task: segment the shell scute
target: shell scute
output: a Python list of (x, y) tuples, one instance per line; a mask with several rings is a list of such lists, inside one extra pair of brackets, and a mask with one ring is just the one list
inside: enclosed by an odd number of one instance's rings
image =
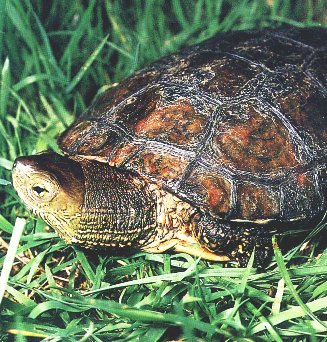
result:
[(84, 119), (92, 117), (94, 118), (103, 117), (103, 115), (110, 115), (114, 109), (122, 103), (125, 103), (126, 99), (132, 96), (156, 80), (159, 76), (159, 72), (154, 70), (150, 70), (143, 73), (139, 72), (129, 77), (118, 84), (117, 83), (108, 88), (105, 92), (100, 95), (92, 106), (88, 109), (84, 113), (82, 117)]
[(232, 209), (232, 196), (233, 186), (231, 181), (227, 179), (225, 175), (213, 170), (209, 170), (200, 166), (196, 166), (189, 175), (182, 183), (179, 188), (180, 193), (185, 197), (192, 200), (192, 201), (205, 210), (210, 212), (214, 216), (224, 218), (228, 217)]
[(132, 142), (131, 142), (127, 141), (129, 142), (124, 142), (121, 147), (117, 148), (110, 154), (109, 163), (110, 166), (114, 166), (119, 167), (121, 166), (129, 160), (133, 156), (137, 154), (140, 149), (142, 145), (140, 143)]
[(180, 181), (188, 165), (189, 161), (185, 156), (181, 155), (177, 155), (168, 151), (158, 151), (154, 149), (145, 147), (140, 152), (136, 154), (123, 165), (129, 169), (132, 169), (150, 179), (154, 179), (164, 187), (166, 183), (171, 188), (175, 188)]
[(83, 155), (106, 156), (112, 152), (121, 139), (120, 135), (116, 131), (108, 129), (107, 125), (100, 121), (89, 120), (85, 120), (79, 122), (63, 136), (59, 139), (59, 143), (63, 151), (71, 155), (76, 155), (78, 154)]
[(320, 49), (324, 46), (325, 46), (327, 39), (327, 30), (321, 27), (308, 27), (306, 28), (302, 28), (300, 31), (295, 28), (291, 28), (287, 30), (287, 33), (284, 32), (283, 35), (285, 35), (286, 34), (288, 38), (293, 40), (294, 44), (303, 44), (309, 47), (316, 49)]
[(238, 212), (234, 214), (237, 217), (241, 217), (247, 220), (251, 220), (259, 218), (263, 218), (270, 219), (278, 218), (280, 214), (280, 205), (279, 192), (277, 187), (272, 187), (254, 184), (249, 182), (245, 182), (238, 185), (237, 190), (237, 194)]
[(242, 60), (235, 58), (232, 56), (226, 56), (212, 62), (209, 68), (213, 75), (210, 79), (206, 80), (204, 84), (210, 92), (220, 97), (228, 97), (237, 96), (241, 94), (244, 88), (246, 88), (247, 83), (255, 77), (261, 70), (258, 66), (254, 64), (250, 65), (246, 62)]
[(272, 71), (286, 66), (287, 65), (295, 65), (299, 66), (303, 64), (303, 55), (311, 53), (312, 49), (308, 45), (307, 47), (300, 44), (296, 44), (286, 36), (282, 37), (277, 36), (268, 36), (260, 40), (256, 39), (245, 42), (237, 46), (233, 51), (238, 56), (242, 57), (250, 63), (254, 63), (259, 65)]
[(162, 98), (160, 87), (156, 86), (148, 86), (140, 91), (135, 93), (127, 98), (113, 111), (109, 113), (108, 118), (111, 122), (116, 122), (122, 125), (126, 128), (133, 132), (133, 125), (141, 120), (145, 117), (156, 108), (157, 105), (161, 102)]
[(207, 116), (203, 113), (197, 112), (190, 102), (182, 99), (181, 101), (176, 101), (153, 110), (146, 116), (134, 124), (133, 131), (136, 136), (163, 141), (179, 145), (192, 145), (198, 142), (202, 132), (207, 122)]
[(300, 161), (295, 145), (292, 141), (288, 130), (278, 119), (261, 108), (254, 102), (249, 101), (226, 109), (222, 116), (221, 120), (218, 120), (215, 133), (210, 144), (216, 156), (226, 165), (234, 169), (253, 172), (275, 172), (282, 168), (290, 168), (299, 165)]
[(282, 215), (283, 219), (297, 219), (299, 218), (306, 219), (314, 217), (316, 212), (318, 212), (324, 209), (325, 202), (324, 195), (318, 182), (317, 171), (313, 170), (297, 174), (290, 178), (289, 181), (281, 185), (282, 201)]
[(303, 143), (313, 149), (322, 150), (326, 151), (327, 135), (327, 116), (326, 112), (327, 104), (327, 97), (322, 96), (321, 92), (316, 89), (307, 89), (304, 84), (301, 90), (295, 90), (286, 94), (281, 94), (274, 99), (279, 104), (281, 112), (287, 117), (289, 118), (290, 123), (296, 127), (299, 134), (303, 139)]

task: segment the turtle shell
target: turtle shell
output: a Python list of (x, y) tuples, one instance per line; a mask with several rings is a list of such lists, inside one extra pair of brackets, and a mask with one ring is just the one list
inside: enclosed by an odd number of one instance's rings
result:
[(58, 140), (62, 150), (69, 155), (78, 155), (108, 163), (112, 166), (135, 172), (202, 210), (222, 219), (254, 221), (263, 220), (294, 220), (314, 217), (326, 210), (327, 116), (327, 30), (321, 28), (289, 29), (243, 31), (221, 34), (199, 45), (187, 48), (180, 53), (163, 58), (120, 83), (109, 88)]

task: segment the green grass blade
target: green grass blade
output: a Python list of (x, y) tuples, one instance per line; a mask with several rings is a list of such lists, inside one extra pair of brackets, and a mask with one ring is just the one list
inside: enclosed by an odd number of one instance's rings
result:
[(7, 0), (0, 0), (0, 61), (1, 61), (3, 57), (3, 53), (4, 49), (3, 50), (5, 39), (4, 30), (6, 14), (6, 4)]
[(25, 220), (17, 217), (16, 222), (13, 231), (11, 239), (7, 253), (2, 269), (0, 277), (0, 307), (5, 292), (7, 283), (10, 275), (10, 273), (14, 260), (21, 236), (25, 227)]
[(73, 90), (83, 77), (97, 57), (106, 43), (108, 38), (108, 34), (101, 42), (99, 45), (86, 61), (82, 67), (69, 84), (66, 88), (66, 92), (69, 93)]
[[(291, 321), (294, 319), (307, 315), (307, 311), (309, 310), (313, 312), (316, 312), (321, 310), (325, 310), (327, 306), (327, 296), (322, 298), (306, 303), (306, 311), (300, 306), (294, 306), (287, 310), (281, 311), (278, 315), (269, 317), (269, 321), (272, 326), (276, 326), (282, 323)], [(312, 322), (316, 328), (320, 332), (327, 332), (326, 325), (326, 321), (321, 323), (316, 320)], [(260, 323), (250, 330), (250, 334), (255, 334), (266, 329), (265, 323)]]
[[(312, 319), (319, 323), (325, 328), (327, 328), (327, 325), (318, 318), (314, 314), (308, 306), (303, 302), (295, 288), (292, 282), (289, 274), (286, 268), (281, 251), (278, 247), (277, 242), (275, 236), (273, 241), (274, 247), (274, 251), (276, 260), (281, 274), (285, 281), (286, 285), (294, 298), (297, 302), (305, 314), (309, 316)], [(327, 308), (327, 298), (325, 302)]]
[(13, 232), (13, 227), (11, 223), (1, 214), (0, 215), (0, 224), (1, 230), (9, 234), (12, 234)]
[(0, 85), (0, 121), (2, 118), (2, 121), (7, 113), (8, 99), (10, 91), (11, 82), (9, 60), (7, 57), (6, 59), (1, 72)]
[(83, 12), (78, 26), (74, 31), (60, 61), (60, 65), (62, 66), (69, 61), (72, 55), (76, 54), (77, 48), (78, 50), (78, 45), (83, 36), (90, 25), (90, 17), (96, 3), (96, 0), (91, 0), (89, 3), (87, 10)]
[(35, 11), (32, 11), (33, 16), (36, 22), (42, 38), (44, 44), (44, 48), (42, 47), (41, 53), (45, 52), (45, 57), (47, 57), (43, 59), (43, 63), (46, 63), (48, 72), (47, 75), (49, 78), (50, 84), (54, 88), (54, 84), (51, 82), (53, 77), (52, 73), (53, 69), (56, 73), (56, 77), (60, 80), (60, 82), (64, 84), (66, 83), (66, 79), (55, 58), (50, 44), (48, 36), (39, 18), (36, 14)]

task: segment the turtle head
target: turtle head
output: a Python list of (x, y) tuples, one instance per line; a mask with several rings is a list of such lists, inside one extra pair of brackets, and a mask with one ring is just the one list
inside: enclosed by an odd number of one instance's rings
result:
[(147, 186), (134, 174), (112, 167), (105, 163), (76, 156), (70, 158), (53, 153), (45, 153), (37, 155), (17, 158), (14, 164), (12, 175), (14, 188), (26, 206), (58, 232), (59, 236), (69, 243), (77, 244), (86, 248), (123, 247), (145, 243), (154, 232), (156, 207), (151, 193), (147, 190)]
[(58, 234), (67, 242), (71, 242), (72, 237), (75, 235), (80, 219), (80, 211), (84, 198), (84, 179), (81, 166), (76, 162), (66, 157), (53, 153), (45, 153), (37, 155), (17, 158), (14, 164), (12, 174), (14, 187), (27, 208), (40, 217), (48, 224), (57, 230)]

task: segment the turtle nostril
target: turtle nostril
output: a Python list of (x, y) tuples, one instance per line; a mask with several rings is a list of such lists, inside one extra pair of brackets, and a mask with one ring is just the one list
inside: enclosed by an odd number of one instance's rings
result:
[(21, 168), (24, 164), (22, 160), (25, 157), (20, 157), (16, 158), (13, 164), (12, 170), (16, 170), (16, 171)]
[(15, 170), (19, 169), (22, 165), (24, 165), (23, 161), (21, 160), (25, 157), (20, 157), (16, 158), (13, 164), (13, 169), (12, 167), (13, 171), (15, 168)]

